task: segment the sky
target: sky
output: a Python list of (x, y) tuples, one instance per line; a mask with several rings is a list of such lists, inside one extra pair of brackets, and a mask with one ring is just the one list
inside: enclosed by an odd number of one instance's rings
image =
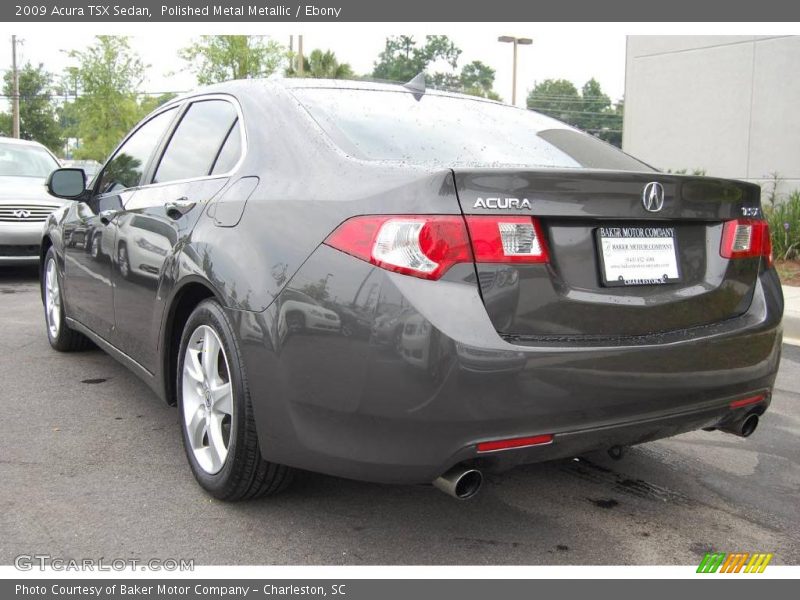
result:
[[(397, 30), (397, 24), (364, 26), (336, 24), (311, 29), (294, 27), (295, 32), (284, 26), (259, 29), (259, 33), (271, 33), (270, 37), (288, 47), (290, 33), (304, 34), (304, 48), (307, 54), (313, 48), (329, 49), (335, 52), (340, 62), (349, 62), (357, 74), (370, 73), (387, 36), (408, 32), (420, 41), (427, 34), (447, 34), (463, 52), (459, 62), (460, 67), (474, 60), (481, 60), (496, 70), (495, 89), (508, 103), (511, 99), (512, 71), (512, 44), (497, 42), (499, 34), (533, 38), (533, 45), (519, 47), (517, 101), (522, 105), (528, 91), (539, 81), (550, 78), (566, 78), (579, 87), (593, 76), (597, 79), (606, 93), (615, 101), (624, 95), (625, 57), (625, 34), (594, 34), (583, 31), (570, 35), (561, 30), (550, 32), (518, 25), (485, 24), (481, 27), (454, 24), (448, 27), (437, 24), (436, 30), (426, 30), (419, 24)], [(150, 67), (141, 91), (152, 92), (185, 91), (196, 87), (195, 78), (178, 55), (178, 51), (200, 36), (193, 27), (183, 27), (169, 34), (141, 35), (141, 27), (130, 38), (130, 44)], [(72, 63), (64, 51), (84, 47), (92, 42), (92, 35), (64, 36), (24, 30), (16, 32), (23, 41), (18, 62), (44, 63), (46, 69), (56, 74)], [(7, 70), (11, 67), (10, 32), (5, 26), (0, 32), (0, 49), (5, 45), (8, 51), (0, 51), (0, 69)]]

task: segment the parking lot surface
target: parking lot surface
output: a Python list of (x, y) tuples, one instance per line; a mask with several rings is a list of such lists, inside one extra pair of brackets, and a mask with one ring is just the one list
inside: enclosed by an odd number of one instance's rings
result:
[(302, 472), (288, 491), (276, 497), (232, 505), (212, 500), (196, 485), (185, 460), (175, 409), (164, 405), (132, 374), (99, 349), (75, 354), (57, 354), (47, 343), (35, 269), (0, 269), (0, 482), (0, 564), (11, 564), (17, 555), (43, 553), (66, 558), (183, 558), (210, 564), (697, 564), (707, 550), (774, 552), (773, 564), (800, 564), (800, 526), (797, 516), (800, 494), (800, 348), (786, 345), (772, 406), (752, 438), (742, 439), (716, 432), (696, 432), (630, 449), (620, 462), (603, 455), (529, 466), (489, 477), (484, 490), (475, 499), (461, 503), (427, 486), (375, 485)]

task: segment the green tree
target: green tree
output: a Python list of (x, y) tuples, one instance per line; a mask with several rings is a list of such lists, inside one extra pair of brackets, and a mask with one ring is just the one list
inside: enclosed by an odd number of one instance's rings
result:
[(624, 99), (620, 99), (611, 109), (606, 111), (611, 115), (601, 131), (597, 135), (602, 139), (620, 148), (622, 147), (622, 137), (624, 117)]
[(412, 36), (401, 35), (387, 38), (384, 49), (380, 54), (375, 64), (372, 76), (378, 79), (394, 81), (408, 81), (437, 61), (443, 61), (455, 71), (461, 51), (447, 36), (439, 35), (432, 35), (426, 36), (424, 45), (418, 45)]
[(548, 79), (535, 85), (528, 95), (527, 104), (528, 108), (574, 125), (574, 114), (580, 111), (582, 104), (580, 94), (574, 84), (567, 80), (561, 79)]
[(530, 92), (527, 99), (527, 107), (570, 124), (617, 146), (621, 146), (624, 103), (621, 101), (614, 106), (608, 95), (603, 92), (599, 83), (593, 78), (584, 84), (580, 91), (569, 81), (562, 79), (549, 79), (537, 84)]
[[(499, 95), (492, 90), (495, 74), (495, 70), (480, 61), (474, 61), (466, 65), (458, 72), (458, 62), (462, 52), (447, 36), (439, 35), (426, 36), (424, 44), (418, 44), (412, 36), (403, 35), (387, 38), (384, 49), (380, 54), (375, 64), (372, 76), (379, 79), (402, 82), (409, 81), (421, 72), (426, 72), (426, 78), (429, 85), (436, 88), (460, 91), (469, 94), (499, 100)], [(443, 64), (450, 67), (450, 70), (429, 72), (432, 67)]]
[(603, 92), (599, 83), (593, 78), (584, 84), (581, 95), (582, 101), (580, 127), (586, 131), (617, 146), (621, 146), (622, 114), (622, 105), (613, 106), (610, 97)]
[(72, 50), (69, 55), (77, 65), (69, 68), (66, 79), (74, 84), (77, 96), (72, 105), (62, 109), (62, 116), (68, 116), (66, 120), (74, 124), (67, 133), (79, 139), (79, 145), (75, 152), (75, 158), (103, 161), (120, 140), (142, 116), (142, 110), (137, 101), (138, 90), (144, 78), (145, 66), (139, 57), (130, 47), (126, 37), (112, 36), (96, 36), (94, 44), (83, 51)]
[[(355, 76), (349, 63), (339, 63), (334, 52), (329, 50), (325, 51), (315, 49), (307, 56), (303, 57), (303, 77), (327, 79), (353, 79)], [(301, 75), (291, 66), (286, 71), (286, 75), (290, 77), (297, 77)]]
[(144, 95), (139, 103), (140, 111), (142, 118), (160, 106), (171, 100), (177, 96), (177, 94), (170, 92), (157, 95)]
[(286, 59), (286, 53), (281, 45), (265, 36), (219, 35), (215, 36), (203, 36), (196, 42), (180, 51), (180, 56), (189, 63), (189, 67), (195, 74), (199, 84), (206, 85), (236, 79), (256, 78), (269, 76), (281, 67)]
[[(26, 63), (19, 72), (20, 116), (20, 138), (36, 141), (43, 144), (59, 155), (62, 151), (63, 139), (53, 98), (53, 75), (45, 70), (42, 64), (34, 67), (31, 63)], [(10, 113), (2, 113), (0, 117), (0, 130), (8, 136), (12, 131), (12, 118)], [(3, 93), (10, 98), (13, 93), (12, 71), (7, 71), (4, 77)]]
[(480, 61), (474, 61), (462, 67), (460, 78), (461, 87), (465, 93), (472, 95), (479, 96), (496, 100), (500, 100), (499, 96), (493, 89), (495, 77), (495, 70)]

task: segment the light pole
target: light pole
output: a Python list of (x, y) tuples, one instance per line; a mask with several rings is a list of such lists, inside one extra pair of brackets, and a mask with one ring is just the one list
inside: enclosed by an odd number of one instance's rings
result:
[(19, 86), (19, 75), (17, 65), (17, 39), (16, 35), (12, 35), (12, 138), (20, 138), (20, 110), (19, 103), (20, 99)]
[(499, 42), (509, 43), (513, 43), (513, 60), (512, 83), (512, 105), (516, 105), (517, 75), (517, 51), (518, 45), (528, 45), (532, 44), (532, 39), (528, 38), (522, 38), (510, 36), (501, 36), (497, 38)]

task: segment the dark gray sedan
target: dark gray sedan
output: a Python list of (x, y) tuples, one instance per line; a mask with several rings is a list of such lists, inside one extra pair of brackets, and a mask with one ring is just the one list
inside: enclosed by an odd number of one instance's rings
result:
[(456, 497), (469, 497), (479, 489), (483, 472), (605, 449), (618, 456), (624, 447), (700, 428), (750, 436), (768, 405), (779, 362), (783, 303), (757, 186), (737, 181), (663, 174), (589, 135), (535, 113), (467, 96), (410, 86), (300, 80), (231, 82), (199, 91), (164, 104), (135, 128), (108, 160), (88, 190), (81, 169), (60, 169), (49, 180), (50, 193), (77, 201), (51, 215), (42, 242), (42, 289), (49, 342), (59, 351), (79, 350), (92, 341), (137, 373), (167, 402), (178, 406), (187, 459), (198, 482), (216, 498), (235, 500), (276, 492), (289, 482), (293, 467), (375, 482), (432, 483)]

